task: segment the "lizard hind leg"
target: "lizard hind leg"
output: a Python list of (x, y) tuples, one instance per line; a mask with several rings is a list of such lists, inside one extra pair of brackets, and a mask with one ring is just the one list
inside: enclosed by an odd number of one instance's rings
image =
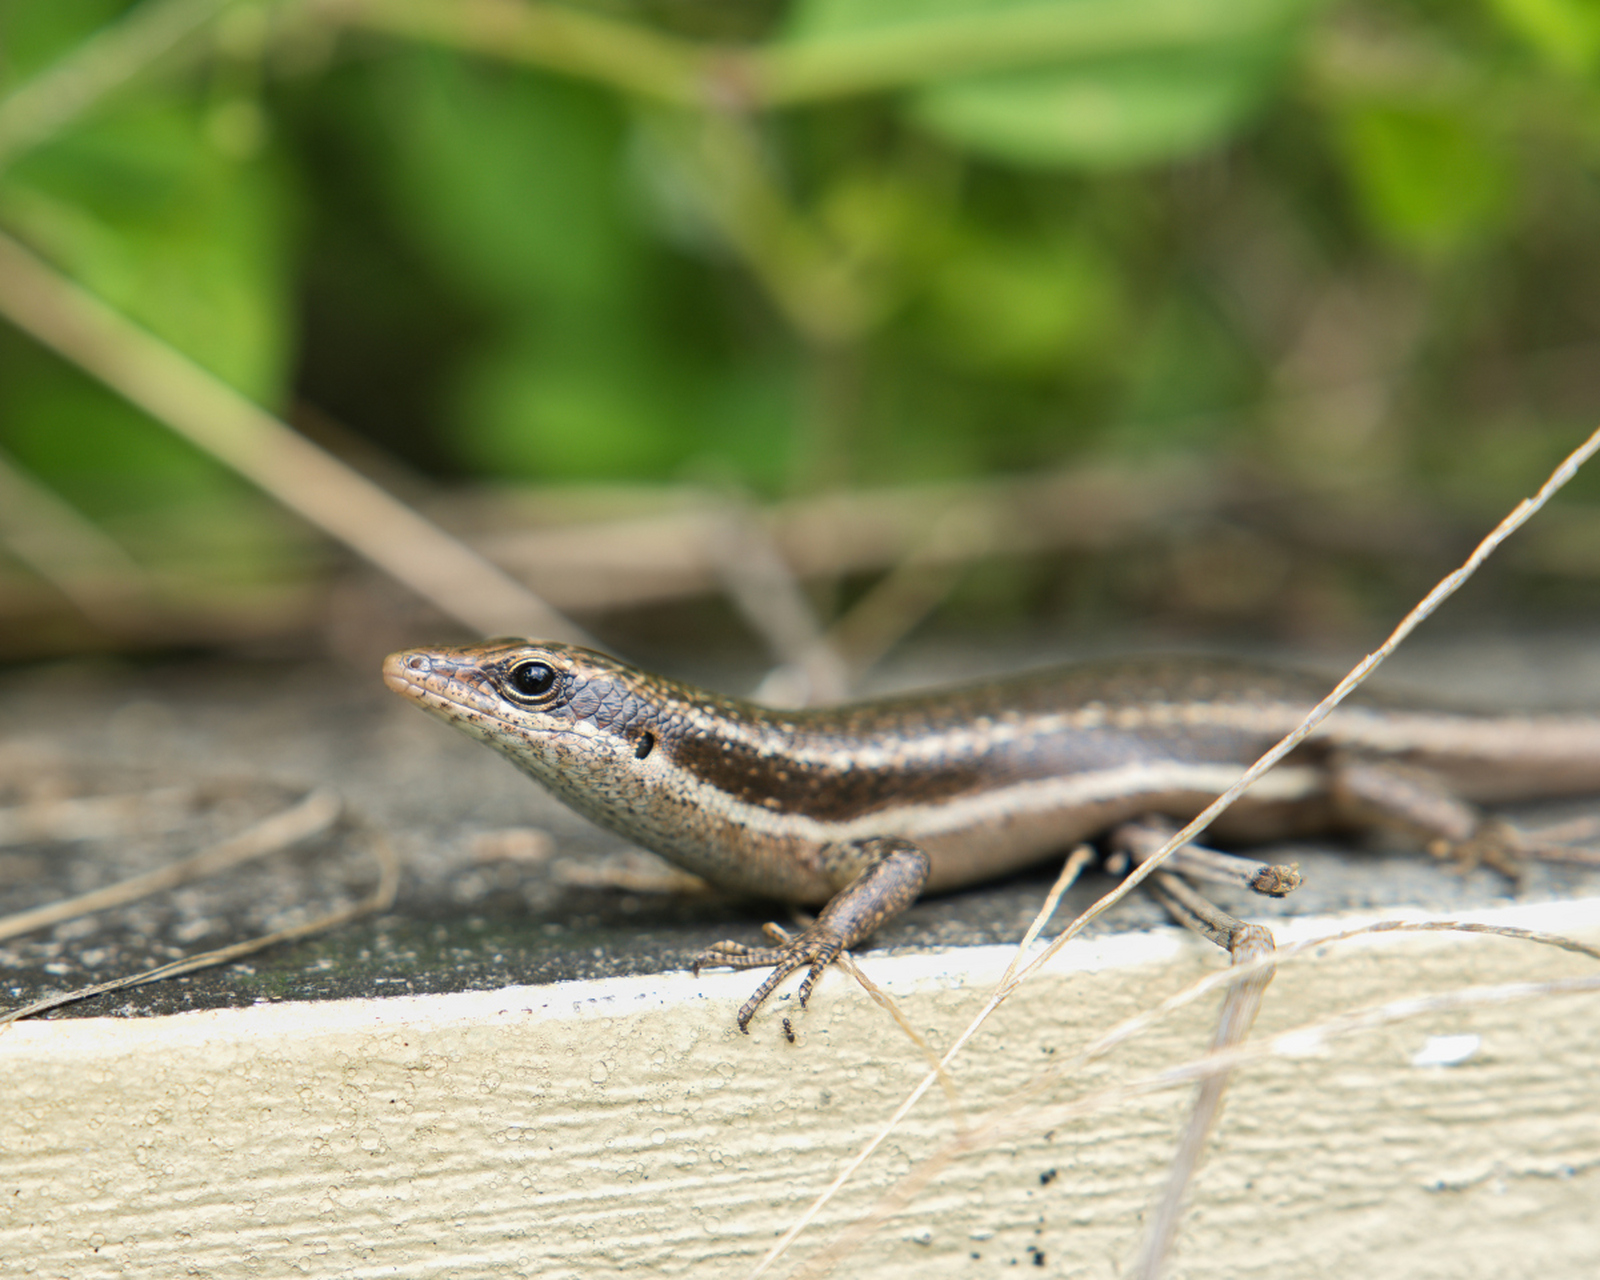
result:
[(1521, 878), (1521, 858), (1536, 852), (1510, 823), (1486, 815), (1450, 791), (1444, 781), (1431, 773), (1391, 763), (1340, 761), (1330, 769), (1330, 792), (1342, 816), (1355, 825), (1394, 827), (1418, 837), (1432, 856), (1453, 861), (1464, 871), (1486, 864), (1516, 882)]
[(693, 965), (696, 974), (702, 966), (723, 966), (741, 969), (771, 965), (775, 967), (737, 1014), (738, 1027), (744, 1033), (759, 1007), (788, 976), (804, 967), (809, 970), (798, 991), (800, 1002), (804, 1007), (816, 982), (841, 951), (853, 947), (910, 906), (926, 883), (931, 865), (925, 852), (910, 842), (897, 838), (874, 837), (829, 847), (823, 861), (830, 876), (843, 885), (810, 926), (779, 947), (753, 948), (731, 942), (717, 943), (700, 953)]

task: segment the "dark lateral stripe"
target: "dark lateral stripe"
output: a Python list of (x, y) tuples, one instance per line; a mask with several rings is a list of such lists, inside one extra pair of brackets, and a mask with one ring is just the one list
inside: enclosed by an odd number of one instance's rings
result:
[(990, 785), (992, 771), (971, 760), (924, 765), (905, 765), (889, 770), (802, 764), (789, 756), (768, 754), (732, 739), (688, 736), (673, 745), (672, 760), (702, 784), (744, 803), (777, 813), (804, 814), (825, 822), (842, 822), (892, 805), (936, 803)]

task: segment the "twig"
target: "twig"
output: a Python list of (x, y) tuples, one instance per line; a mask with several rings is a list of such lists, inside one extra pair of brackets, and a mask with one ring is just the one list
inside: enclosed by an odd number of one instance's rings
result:
[(466, 626), (485, 633), (522, 633), (557, 639), (586, 640), (585, 632), (498, 568), (254, 404), (187, 357), (139, 327), (26, 250), (16, 241), (0, 232), (0, 314), (95, 377)]

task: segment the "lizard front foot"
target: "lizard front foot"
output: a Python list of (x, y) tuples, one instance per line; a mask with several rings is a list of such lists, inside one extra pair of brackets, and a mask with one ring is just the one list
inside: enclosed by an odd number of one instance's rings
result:
[(697, 955), (692, 967), (696, 976), (702, 966), (721, 966), (739, 969), (774, 966), (773, 970), (738, 1011), (737, 1020), (741, 1032), (748, 1034), (748, 1025), (763, 1002), (790, 974), (809, 965), (809, 971), (799, 987), (798, 996), (801, 1006), (805, 1006), (817, 980), (845, 948), (845, 938), (836, 931), (824, 928), (819, 922), (778, 947), (752, 948), (739, 943), (726, 941), (714, 944)]
[[(771, 965), (776, 967), (736, 1015), (743, 1033), (761, 1004), (787, 976), (809, 965), (809, 971), (798, 992), (803, 1007), (821, 974), (845, 948), (854, 946), (913, 903), (929, 875), (930, 863), (925, 852), (907, 840), (893, 837), (872, 837), (827, 847), (822, 862), (844, 886), (828, 903), (814, 923), (791, 940), (778, 933), (780, 947), (752, 948), (730, 942), (717, 943), (700, 954), (693, 965), (696, 974), (702, 965), (717, 964), (741, 969)], [(777, 926), (768, 926), (769, 935)]]

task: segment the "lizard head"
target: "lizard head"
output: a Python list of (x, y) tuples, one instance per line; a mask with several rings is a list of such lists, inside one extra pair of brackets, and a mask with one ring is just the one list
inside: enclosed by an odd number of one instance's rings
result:
[(654, 723), (660, 706), (642, 685), (653, 679), (602, 654), (567, 644), (503, 638), (472, 646), (405, 650), (388, 656), (382, 670), (388, 687), (505, 755), (536, 779), (558, 790), (570, 775), (636, 769), (654, 750), (660, 729)]

